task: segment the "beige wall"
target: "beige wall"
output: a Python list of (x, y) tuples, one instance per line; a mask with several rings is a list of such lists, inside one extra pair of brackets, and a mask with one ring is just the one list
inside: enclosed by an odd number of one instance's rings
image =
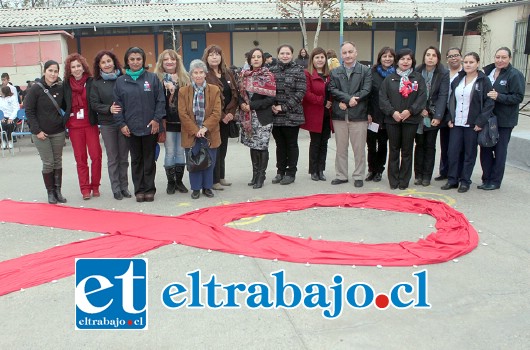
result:
[[(480, 56), (481, 43), (481, 39), (480, 35), (465, 35), (462, 50), (463, 54), (470, 52), (477, 52)], [(460, 47), (462, 44), (462, 36), (443, 35), (443, 39), (442, 52), (442, 57), (444, 57), (447, 50), (451, 47)]]
[(483, 16), (483, 21), (491, 31), (485, 36), (486, 39), (481, 52), (484, 56), (485, 62), (493, 62), (495, 52), (499, 47), (506, 46), (513, 50), (515, 31), (515, 22), (520, 21), (526, 21), (530, 12), (530, 6), (526, 5), (527, 6), (514, 6), (498, 10), (490, 13)]
[(439, 35), (438, 31), (420, 31), (417, 36), (416, 45), (416, 51), (415, 53), (417, 65), (421, 64), (423, 60), (422, 56), (427, 47), (432, 46), (439, 48)]

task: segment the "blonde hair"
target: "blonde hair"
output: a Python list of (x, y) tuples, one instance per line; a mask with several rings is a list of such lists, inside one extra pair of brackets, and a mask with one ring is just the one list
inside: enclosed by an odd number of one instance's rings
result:
[(163, 84), (164, 80), (164, 73), (167, 73), (164, 71), (163, 64), (164, 56), (167, 54), (172, 58), (176, 60), (176, 73), (178, 77), (179, 81), (179, 86), (185, 86), (190, 85), (191, 82), (183, 63), (181, 56), (174, 50), (168, 49), (162, 52), (159, 56), (155, 68), (155, 72), (159, 79)]

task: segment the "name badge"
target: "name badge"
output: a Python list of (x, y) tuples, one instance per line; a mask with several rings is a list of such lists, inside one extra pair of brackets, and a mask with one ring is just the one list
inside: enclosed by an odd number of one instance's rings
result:
[(145, 81), (144, 84), (144, 91), (147, 92), (147, 91), (151, 91), (151, 87), (148, 81)]
[(84, 111), (85, 110), (81, 109), (77, 112), (77, 119), (84, 119)]

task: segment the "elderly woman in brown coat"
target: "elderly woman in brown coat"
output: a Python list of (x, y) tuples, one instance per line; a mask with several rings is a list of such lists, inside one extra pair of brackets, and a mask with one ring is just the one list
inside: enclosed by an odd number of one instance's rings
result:
[(215, 166), (217, 150), (221, 143), (219, 124), (221, 116), (221, 97), (219, 87), (206, 83), (207, 66), (202, 60), (193, 60), (190, 65), (190, 73), (192, 84), (181, 88), (178, 95), (178, 107), (181, 124), (182, 147), (186, 149), (186, 157), (199, 152), (201, 147), (207, 145), (211, 163), (205, 170), (194, 172), (189, 172), (190, 182), (192, 192), (191, 196), (194, 200), (199, 198), (201, 188), (203, 194), (208, 197), (215, 197), (212, 191), (213, 181), (213, 173)]

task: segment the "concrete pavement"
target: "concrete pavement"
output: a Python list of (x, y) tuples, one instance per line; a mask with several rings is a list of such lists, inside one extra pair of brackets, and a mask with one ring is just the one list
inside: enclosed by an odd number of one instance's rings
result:
[[(236, 348), (272, 349), (527, 349), (530, 339), (528, 298), (530, 287), (530, 217), (527, 212), (530, 192), (530, 173), (508, 165), (502, 189), (495, 191), (476, 190), (481, 171), (478, 158), (471, 190), (464, 194), (440, 190), (441, 183), (434, 182), (428, 187), (411, 185), (408, 191), (390, 191), (385, 173), (382, 183), (366, 183), (362, 189), (353, 188), (353, 182), (333, 187), (335, 142), (333, 138), (329, 142), (326, 182), (312, 182), (307, 173), (309, 137), (303, 130), (300, 134), (300, 165), (295, 184), (287, 186), (271, 185), (276, 168), (273, 141), (265, 188), (254, 190), (246, 185), (251, 176), (249, 149), (231, 139), (227, 159), (227, 178), (233, 185), (215, 193), (215, 198), (192, 200), (189, 194), (166, 195), (162, 159), (158, 161), (157, 185), (158, 191), (154, 203), (136, 203), (133, 199), (117, 201), (112, 198), (104, 160), (101, 197), (83, 201), (77, 184), (75, 164), (70, 144), (64, 149), (64, 193), (70, 206), (173, 215), (178, 215), (206, 206), (321, 193), (353, 192), (357, 193), (384, 192), (443, 200), (465, 214), (479, 232), (479, 246), (469, 254), (445, 263), (415, 267), (346, 266), (286, 263), (214, 252), (178, 245), (171, 245), (147, 252), (144, 256), (149, 262), (149, 329), (145, 331), (75, 331), (74, 276), (0, 297), (0, 347), (4, 349), (102, 349), (214, 349)], [(272, 272), (284, 269), (288, 280), (302, 285), (313, 282), (331, 285), (334, 274), (343, 274), (345, 285), (364, 281), (382, 292), (403, 281), (414, 282), (412, 274), (426, 268), (428, 272), (428, 300), (433, 308), (427, 310), (395, 309), (377, 310), (374, 306), (361, 310), (348, 308), (335, 320), (326, 320), (319, 311), (300, 307), (293, 309), (187, 309), (169, 310), (163, 306), (160, 297), (163, 287), (174, 281), (187, 282), (186, 274), (199, 268), (204, 276), (215, 274), (221, 283), (256, 282), (272, 285)], [(237, 225), (247, 230), (267, 230), (287, 235), (320, 236), (324, 239), (372, 243), (393, 242), (405, 240), (415, 241), (431, 232), (434, 221), (431, 217), (375, 210), (319, 208), (241, 220)], [(0, 159), (0, 199), (45, 202), (46, 194), (40, 173), (41, 165), (37, 152), (27, 137), (21, 140), (21, 152)], [(62, 244), (93, 237), (100, 234), (4, 223), (0, 225), (0, 260), (6, 260)]]

